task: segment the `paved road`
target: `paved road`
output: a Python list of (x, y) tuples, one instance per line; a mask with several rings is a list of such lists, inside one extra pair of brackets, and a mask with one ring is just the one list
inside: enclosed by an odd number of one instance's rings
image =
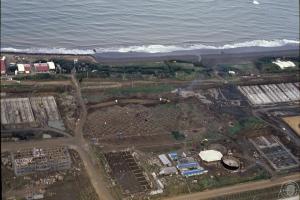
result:
[(239, 193), (253, 190), (257, 190), (271, 187), (275, 186), (280, 185), (287, 182), (288, 181), (296, 181), (300, 180), (300, 175), (298, 172), (297, 174), (289, 175), (289, 176), (272, 179), (268, 180), (264, 180), (246, 183), (227, 187), (223, 187), (218, 189), (209, 190), (201, 192), (194, 193), (186, 195), (177, 196), (175, 197), (167, 198), (164, 200), (204, 200), (209, 198), (213, 198), (230, 194)]

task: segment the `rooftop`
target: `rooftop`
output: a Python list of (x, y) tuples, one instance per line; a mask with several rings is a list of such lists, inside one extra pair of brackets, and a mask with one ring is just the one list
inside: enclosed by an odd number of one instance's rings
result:
[(204, 161), (208, 162), (212, 162), (221, 160), (221, 159), (223, 156), (221, 152), (214, 150), (208, 150), (204, 151), (201, 151), (199, 154), (200, 158)]

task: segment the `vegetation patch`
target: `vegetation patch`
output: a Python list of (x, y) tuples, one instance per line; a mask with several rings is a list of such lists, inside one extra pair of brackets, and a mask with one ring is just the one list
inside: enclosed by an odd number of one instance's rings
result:
[(15, 77), (14, 76), (14, 80), (64, 80), (68, 79), (68, 77), (64, 75), (60, 74), (40, 73), (42, 74), (26, 75), (19, 75)]
[(229, 133), (232, 137), (233, 136), (239, 133), (239, 132), (255, 128), (261, 127), (264, 123), (261, 119), (254, 117), (246, 117), (248, 118), (243, 118), (235, 123), (234, 124), (233, 126), (229, 128)]
[(134, 87), (118, 88), (114, 88), (107, 90), (105, 90), (105, 94), (112, 95), (126, 95), (140, 93), (148, 94), (151, 93), (161, 93), (173, 91), (174, 87), (170, 85), (159, 85), (157, 86), (140, 86)]
[(175, 140), (184, 140), (185, 139), (185, 135), (181, 133), (178, 131), (172, 131), (171, 133)]

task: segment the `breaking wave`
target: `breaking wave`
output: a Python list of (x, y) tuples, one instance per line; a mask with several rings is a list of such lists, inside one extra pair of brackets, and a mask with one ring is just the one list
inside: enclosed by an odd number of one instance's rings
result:
[(92, 50), (74, 49), (58, 48), (31, 48), (23, 49), (13, 48), (7, 47), (9, 48), (1, 48), (1, 52), (9, 52), (20, 53), (24, 53), (49, 54), (66, 54), (83, 55), (92, 54), (95, 52)]
[[(214, 46), (199, 44), (188, 45), (184, 46), (168, 45), (150, 45), (134, 46), (114, 48), (97, 48), (96, 51), (98, 53), (106, 53), (110, 52), (123, 53), (133, 52), (142, 53), (167, 53), (177, 51), (193, 50), (204, 49), (229, 49), (245, 47), (279, 47), (287, 45), (299, 45), (300, 41), (294, 40), (283, 39), (281, 40), (257, 40), (242, 42), (240, 43), (228, 44), (221, 46)], [(57, 48), (35, 48), (25, 49), (5, 48), (1, 48), (2, 53), (3, 52), (29, 53), (35, 53), (58, 54), (71, 54), (78, 55), (95, 54), (94, 50), (75, 49)]]

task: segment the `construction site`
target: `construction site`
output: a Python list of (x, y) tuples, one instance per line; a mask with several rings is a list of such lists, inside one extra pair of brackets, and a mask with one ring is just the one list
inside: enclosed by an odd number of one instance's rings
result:
[(118, 184), (120, 184), (123, 192), (126, 194), (130, 194), (143, 193), (149, 190), (150, 186), (142, 170), (137, 164), (134, 158), (130, 152), (128, 151), (122, 151), (120, 152), (113, 152), (107, 153), (106, 152), (105, 157), (110, 167), (111, 173), (113, 177), (117, 180)]
[(1, 152), (1, 166), (2, 188), (2, 198), (5, 199), (59, 199), (74, 200), (89, 199), (94, 200), (98, 199), (88, 177), (82, 161), (77, 153), (62, 146), (57, 147), (25, 149), (20, 152)]
[(35, 148), (35, 147), (31, 149), (23, 149), (21, 153), (21, 151), (11, 153), (13, 164), (14, 171), (17, 176), (46, 171), (56, 171), (68, 169), (71, 167), (71, 161), (69, 153), (67, 147), (45, 148)]

